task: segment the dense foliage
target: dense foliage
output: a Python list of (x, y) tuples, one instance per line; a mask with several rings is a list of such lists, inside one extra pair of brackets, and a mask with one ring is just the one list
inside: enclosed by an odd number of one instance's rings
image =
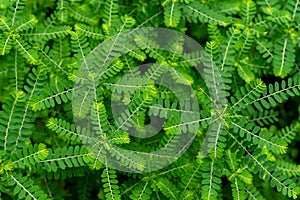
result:
[[(0, 199), (190, 199), (299, 199), (300, 171), (300, 97), (300, 0), (294, 0), (230, 0), (226, 1), (208, 0), (149, 0), (0, 0), (0, 194)], [(136, 44), (140, 49), (121, 56), (105, 71), (95, 90), (97, 101), (86, 112), (71, 106), (79, 68), (86, 65), (87, 57), (100, 43), (120, 33), (143, 27), (162, 27), (175, 30), (192, 37), (204, 47), (207, 53), (182, 51), (183, 38), (171, 38), (169, 45), (173, 52), (166, 52), (160, 49), (158, 43), (148, 38), (136, 38)], [(140, 152), (152, 152), (167, 145), (188, 130), (195, 134), (193, 142), (186, 152), (171, 164), (157, 171), (143, 171), (146, 167), (124, 156), (111, 145)], [(170, 70), (170, 79), (179, 84), (193, 87), (197, 98), (199, 110), (196, 114), (198, 118), (187, 117), (187, 123), (180, 123), (180, 116), (185, 114), (180, 107), (180, 101), (172, 91), (152, 82), (158, 80), (165, 70)], [(162, 130), (153, 137), (145, 138), (133, 137), (117, 126), (129, 127), (136, 126), (138, 134), (144, 134), (141, 130), (154, 117), (165, 119)], [(121, 99), (111, 99), (112, 91), (120, 86), (114, 83), (130, 70), (134, 78), (138, 74), (151, 81), (148, 86), (130, 90), (139, 86), (137, 81), (129, 81), (116, 91), (131, 94), (117, 97)], [(110, 105), (115, 100), (125, 102), (128, 107), (120, 118), (114, 119)], [(123, 165), (135, 170), (129, 173), (113, 169), (103, 155), (110, 154)], [(88, 115), (92, 116), (92, 130), (74, 123), (74, 117)], [(84, 144), (91, 139), (91, 130), (96, 132), (103, 141), (93, 151)], [(156, 63), (143, 71), (133, 68), (145, 63)], [(205, 66), (201, 75), (194, 69), (199, 63)], [(206, 155), (199, 149), (206, 144), (210, 150)], [(214, 118), (222, 122), (220, 126), (214, 125)], [(82, 100), (83, 110), (90, 102)], [(211, 137), (205, 137), (208, 131)]]

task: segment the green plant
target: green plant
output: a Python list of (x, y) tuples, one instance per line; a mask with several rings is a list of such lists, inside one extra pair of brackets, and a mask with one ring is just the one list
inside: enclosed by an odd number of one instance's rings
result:
[[(145, 1), (107, 0), (103, 1), (87, 0), (0, 0), (0, 133), (0, 199), (179, 199), (296, 199), (300, 192), (299, 139), (300, 127), (299, 106), (300, 86), (299, 59), (300, 37), (300, 4), (298, 0), (245, 1), (199, 1), (187, 0)], [(175, 30), (192, 37), (205, 47), (206, 53), (200, 51), (183, 53), (183, 38), (170, 38), (168, 45), (173, 52), (163, 51), (157, 42), (146, 37), (135, 37), (139, 50), (130, 52), (113, 61), (108, 69), (104, 71), (97, 87), (96, 104), (90, 99), (81, 102), (83, 107), (72, 107), (72, 96), (77, 89), (76, 81), (81, 78), (77, 73), (83, 67), (88, 67), (89, 54), (102, 42), (122, 33), (145, 27), (163, 27)], [(129, 149), (141, 152), (151, 152), (167, 145), (188, 130), (193, 130), (195, 137), (191, 145), (184, 154), (162, 169), (144, 173), (145, 166), (119, 154), (117, 149), (111, 148), (113, 144), (120, 148)], [(140, 74), (150, 80), (158, 81), (168, 69), (170, 73), (169, 80), (194, 89), (200, 110), (193, 119), (194, 113), (188, 116), (180, 106), (180, 101), (171, 90), (152, 81), (142, 88), (142, 80), (130, 79), (121, 88), (115, 83), (128, 71), (134, 77)], [(163, 130), (151, 138), (132, 137), (117, 125), (129, 128), (136, 124), (136, 134), (143, 137), (143, 128), (148, 124), (151, 117), (164, 118)], [(101, 150), (103, 146), (117, 161), (139, 173), (119, 171), (111, 168)], [(124, 102), (129, 107), (115, 120), (110, 106), (112, 102)], [(73, 116), (80, 118), (90, 114), (92, 129), (74, 121)], [(87, 144), (95, 144), (94, 132), (103, 139), (93, 152)], [(134, 69), (135, 66), (150, 62), (156, 63), (144, 71)], [(193, 68), (199, 64), (204, 66), (202, 76)], [(101, 56), (113, 56), (113, 52), (108, 49)], [(181, 116), (187, 116), (186, 123), (180, 123)], [(114, 99), (110, 98), (115, 89), (117, 94)], [(217, 119), (222, 123), (216, 124), (212, 119)], [(200, 151), (207, 146), (208, 152)]]

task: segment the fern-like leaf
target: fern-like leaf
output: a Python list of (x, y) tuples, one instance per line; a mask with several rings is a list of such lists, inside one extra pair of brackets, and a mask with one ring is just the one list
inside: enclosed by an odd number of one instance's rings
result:
[(63, 81), (55, 86), (51, 86), (49, 87), (45, 90), (38, 96), (33, 97), (31, 104), (32, 108), (34, 111), (43, 110), (47, 108), (53, 107), (57, 104), (65, 103), (72, 99), (72, 91), (75, 89), (70, 87), (74, 86), (73, 85), (73, 83), (69, 81)]
[[(112, 169), (108, 169), (108, 167), (107, 167), (103, 170), (103, 172), (101, 176), (103, 184), (103, 186), (105, 194), (105, 198), (109, 200), (120, 200), (121, 198), (119, 188), (118, 184), (117, 186), (118, 180), (115, 178), (117, 178), (116, 171)], [(107, 163), (106, 162), (106, 167), (107, 165)]]
[(264, 91), (261, 97), (253, 100), (251, 102), (247, 102), (246, 105), (253, 104), (258, 110), (263, 111), (265, 107), (265, 109), (269, 109), (277, 105), (277, 103), (281, 103), (289, 98), (289, 96), (295, 96), (295, 95), (299, 96), (300, 94), (300, 88), (299, 78), (294, 78), (296, 79), (289, 78), (287, 82), (284, 80), (281, 81), (281, 83), (275, 82), (274, 84), (270, 84), (268, 85), (268, 89)]
[(8, 176), (8, 185), (15, 185), (15, 187), (13, 191), (14, 195), (17, 199), (36, 200), (50, 200), (45, 192), (41, 189), (39, 185), (31, 179), (25, 176), (23, 176), (20, 174), (11, 174), (9, 175)]
[(87, 151), (86, 147), (82, 146), (74, 146), (76, 147), (71, 146), (71, 147), (56, 148), (54, 151), (50, 150), (49, 149), (49, 154), (47, 158), (39, 162), (39, 165), (49, 172), (55, 172), (59, 169), (63, 169), (82, 166), (88, 166), (88, 164), (92, 163), (94, 158), (92, 154)]
[(17, 168), (17, 167), (22, 168), (24, 169), (25, 167), (30, 168), (32, 164), (33, 165), (44, 159), (48, 156), (48, 149), (47, 149), (45, 144), (35, 144), (37, 145), (26, 147), (22, 150), (24, 151), (18, 150), (12, 154), (12, 158), (11, 156), (12, 165)]
[(295, 50), (294, 46), (292, 42), (289, 38), (284, 38), (286, 39), (279, 39), (274, 48), (274, 58), (273, 63), (274, 69), (274, 73), (276, 76), (284, 78), (285, 77), (291, 72), (294, 65), (295, 59)]
[(169, 2), (164, 9), (164, 21), (167, 27), (177, 27), (180, 21), (181, 16), (180, 5), (178, 2), (172, 1), (173, 2)]
[(187, 19), (189, 20), (193, 19), (193, 21), (195, 21), (199, 20), (200, 22), (207, 23), (211, 23), (216, 25), (227, 26), (230, 22), (226, 17), (221, 14), (216, 13), (212, 10), (208, 8), (209, 7), (198, 2), (194, 2), (184, 8), (184, 12), (189, 15), (191, 15), (192, 16)]

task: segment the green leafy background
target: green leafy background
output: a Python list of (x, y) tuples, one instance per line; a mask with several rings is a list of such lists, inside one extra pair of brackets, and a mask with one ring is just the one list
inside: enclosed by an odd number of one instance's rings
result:
[[(187, 0), (131, 0), (0, 0), (0, 186), (0, 199), (216, 199), (299, 199), (300, 171), (300, 120), (299, 115), (300, 73), (300, 0), (223, 1)], [(165, 27), (181, 32), (197, 40), (209, 53), (199, 59), (199, 52), (183, 53), (180, 49), (182, 42), (179, 38), (170, 44), (174, 50), (174, 56), (159, 50), (159, 45), (145, 38), (138, 43), (142, 49), (123, 56), (105, 74), (105, 78), (98, 87), (99, 103), (94, 105), (92, 115), (98, 125), (95, 130), (101, 132), (108, 140), (105, 144), (108, 151), (110, 142), (125, 148), (149, 152), (159, 149), (183, 131), (190, 128), (190, 124), (199, 124), (195, 139), (189, 149), (175, 162), (161, 170), (147, 173), (127, 173), (109, 168), (109, 164), (101, 161), (81, 143), (83, 139), (89, 140), (89, 130), (74, 125), (73, 112), (71, 101), (77, 72), (91, 50), (103, 41), (121, 32), (141, 27)], [(138, 114), (131, 118), (127, 113), (121, 121), (131, 121), (142, 127), (148, 123), (149, 116), (158, 116), (167, 119), (161, 132), (148, 140), (131, 137), (128, 133), (114, 131), (116, 127), (110, 108), (111, 85), (127, 71), (149, 61), (159, 64), (168, 63), (167, 68), (180, 72), (173, 80), (179, 82), (182, 75), (188, 81), (183, 83), (191, 86), (195, 89), (201, 110), (198, 114), (203, 121), (192, 121), (188, 124), (180, 124), (180, 109), (176, 97), (166, 88), (153, 85), (147, 89), (139, 89), (130, 97), (122, 100), (129, 104), (129, 112)], [(223, 129), (214, 128), (214, 136), (208, 139), (208, 145), (213, 148), (205, 157), (199, 152), (209, 125), (205, 122), (217, 113), (224, 122)], [(159, 77), (163, 70), (154, 64), (143, 76), (148, 77)], [(222, 111), (213, 110), (210, 95), (214, 95), (218, 102), (228, 102)], [(225, 93), (209, 94), (209, 87), (217, 88), (220, 81), (224, 81)], [(204, 77), (199, 76), (192, 68), (200, 63), (205, 64)], [(115, 157), (125, 164), (141, 171), (142, 167)], [(213, 75), (216, 69), (221, 73), (221, 77)], [(146, 49), (145, 44), (158, 47)], [(155, 107), (153, 103), (161, 103), (161, 107)], [(208, 65), (212, 59), (216, 65)], [(209, 78), (207, 86), (204, 78)]]

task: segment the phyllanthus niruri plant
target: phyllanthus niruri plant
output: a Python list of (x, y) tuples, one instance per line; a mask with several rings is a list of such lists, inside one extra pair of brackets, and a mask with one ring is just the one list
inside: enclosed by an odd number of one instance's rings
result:
[(204, 1), (182, 0), (174, 1), (58, 0), (2, 0), (0, 4), (0, 144), (0, 199), (223, 199), (296, 199), (299, 194), (300, 177), (299, 158), (299, 109), (300, 82), (299, 69), (299, 39), (300, 5), (299, 1), (249, 1)]
[[(216, 140), (223, 125), (222, 115), (225, 111), (224, 106), (226, 102), (224, 87), (218, 69), (205, 51), (196, 41), (181, 33), (161, 28), (140, 28), (127, 32), (123, 32), (106, 40), (94, 49), (86, 58), (84, 63), (78, 71), (72, 97), (72, 105), (74, 109), (75, 126), (87, 128), (89, 134), (79, 136), (84, 137), (83, 142), (92, 153), (96, 154), (96, 160), (102, 163), (106, 162), (109, 167), (122, 171), (140, 173), (148, 173), (166, 167), (179, 158), (191, 144), (199, 127), (199, 122), (205, 122), (213, 128), (207, 128), (206, 141), (203, 145), (202, 154), (209, 152), (215, 146), (208, 143)], [(211, 111), (216, 113), (211, 116), (200, 119), (199, 103), (192, 85), (193, 81), (187, 73), (177, 70), (177, 66), (183, 63), (189, 63), (190, 67), (196, 67), (200, 77), (203, 70), (205, 75), (204, 82), (208, 87), (209, 98), (212, 102)], [(154, 63), (140, 66), (127, 72), (114, 84), (109, 81), (115, 78), (120, 68), (115, 67), (122, 56), (140, 50), (151, 51), (149, 55), (158, 61)], [(117, 146), (131, 136), (139, 138), (149, 138), (162, 131), (171, 136), (167, 145), (152, 152), (146, 152), (147, 147), (139, 147), (141, 152), (134, 149), (123, 149)], [(106, 108), (103, 98), (102, 90), (107, 87), (111, 92), (111, 100), (112, 120), (106, 114)], [(196, 53), (200, 55), (194, 58), (192, 63), (189, 56)], [(161, 93), (169, 93), (169, 97), (162, 97)], [(150, 119), (145, 119), (149, 112)], [(138, 68), (143, 68), (143, 74)], [(109, 124), (108, 121), (116, 121)]]

